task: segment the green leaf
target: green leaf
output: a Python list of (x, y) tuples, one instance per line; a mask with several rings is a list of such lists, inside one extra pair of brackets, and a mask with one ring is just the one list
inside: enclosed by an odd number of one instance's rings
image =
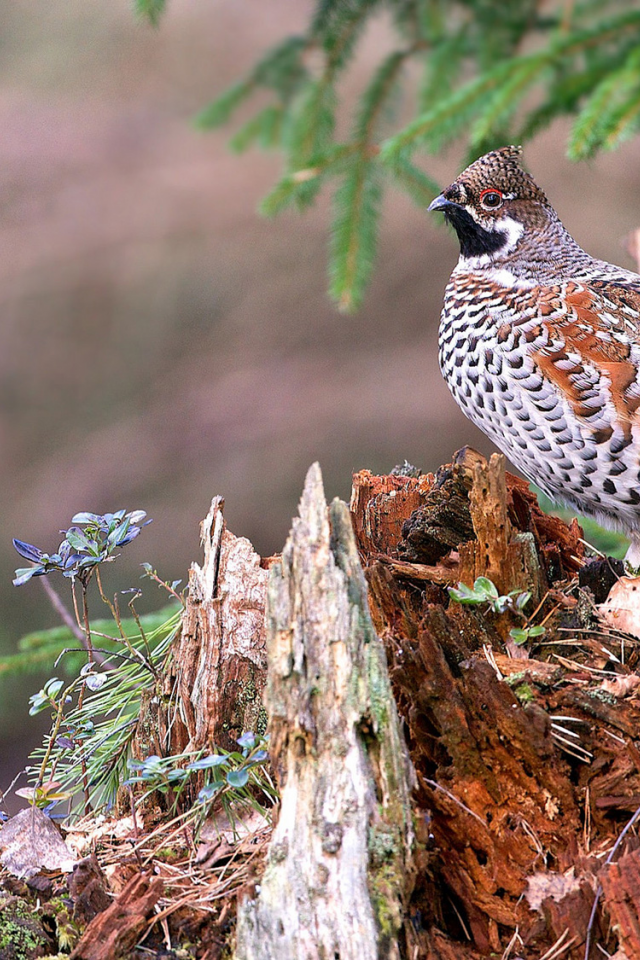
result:
[(70, 528), (67, 532), (66, 539), (70, 545), (74, 550), (86, 551), (89, 552), (90, 541), (84, 534), (83, 532), (78, 529)]
[(525, 643), (529, 636), (529, 631), (525, 628), (512, 628), (509, 633), (510, 637), (517, 645), (521, 645)]
[(56, 698), (64, 686), (64, 681), (58, 679), (54, 677), (47, 681), (44, 687), (44, 691), (49, 698), (54, 699)]
[(478, 593), (472, 588), (460, 581), (457, 588), (451, 587), (448, 588), (449, 595), (454, 601), (462, 604), (477, 605), (484, 602), (486, 598), (482, 595)]
[(195, 771), (208, 769), (228, 764), (229, 760), (226, 755), (221, 755), (213, 754), (192, 762), (186, 768), (191, 771)]
[(29, 715), (34, 716), (41, 712), (50, 705), (48, 698), (41, 693), (35, 695), (30, 698), (30, 704)]
[(483, 595), (488, 600), (495, 600), (499, 598), (499, 594), (497, 589), (493, 582), (488, 577), (481, 576), (476, 579), (474, 585), (474, 590), (476, 594)]
[(224, 781), (220, 780), (221, 781), (214, 781), (204, 786), (200, 791), (198, 795), (198, 802), (203, 804), (211, 801), (224, 785)]
[(38, 571), (42, 570), (42, 565), (38, 566), (34, 566), (29, 568), (19, 568), (15, 570), (15, 577), (12, 581), (14, 586), (19, 586), (29, 581), (36, 573)]
[(234, 788), (241, 788), (247, 785), (249, 777), (249, 771), (244, 768), (240, 768), (240, 769), (228, 771), (226, 774), (227, 783)]

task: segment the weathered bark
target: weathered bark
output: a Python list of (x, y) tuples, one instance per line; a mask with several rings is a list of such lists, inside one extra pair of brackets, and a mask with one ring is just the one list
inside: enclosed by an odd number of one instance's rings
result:
[(236, 537), (226, 530), (223, 515), (223, 499), (216, 496), (206, 519), (201, 524), (201, 540), (204, 552), (204, 565), (192, 564), (189, 579), (189, 594), (180, 632), (174, 650), (177, 691), (182, 711), (172, 730), (172, 752), (215, 745), (227, 749), (238, 749), (235, 740), (245, 731), (264, 731), (267, 723), (261, 696), (266, 682), (265, 605), (268, 571), (261, 566), (261, 559), (247, 539)]
[(318, 465), (309, 470), (299, 512), (280, 562), (272, 568), (267, 607), (269, 676), (266, 697), (271, 739), (270, 750), (281, 790), (281, 810), (256, 898), (241, 903), (238, 916), (237, 960), (304, 960), (339, 957), (343, 960), (373, 960), (398, 957), (406, 896), (410, 891), (412, 833), (410, 803), (409, 767), (388, 679), (384, 651), (373, 629), (367, 606), (367, 593), (346, 504), (334, 500), (328, 513)]

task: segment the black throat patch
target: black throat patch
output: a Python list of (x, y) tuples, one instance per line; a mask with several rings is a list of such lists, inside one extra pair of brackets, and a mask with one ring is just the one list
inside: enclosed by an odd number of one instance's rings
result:
[(481, 227), (463, 207), (456, 205), (452, 205), (443, 210), (445, 218), (454, 228), (458, 237), (462, 256), (466, 258), (495, 253), (507, 243), (507, 233), (499, 230), (492, 232), (488, 231)]

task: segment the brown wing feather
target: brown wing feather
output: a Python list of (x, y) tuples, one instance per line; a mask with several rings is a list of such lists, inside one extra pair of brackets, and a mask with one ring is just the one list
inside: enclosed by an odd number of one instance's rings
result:
[[(631, 427), (640, 404), (637, 361), (632, 355), (633, 348), (640, 340), (640, 291), (610, 282), (597, 281), (589, 285), (570, 282), (564, 285), (536, 289), (538, 314), (549, 338), (548, 345), (535, 352), (533, 356), (541, 372), (565, 394), (577, 416), (584, 417), (592, 415), (598, 407), (593, 394), (593, 386), (587, 373), (587, 366), (597, 373), (599, 380), (606, 378), (607, 392), (616, 412), (616, 417), (626, 440), (631, 441)], [(612, 430), (598, 431), (598, 442), (609, 440)]]

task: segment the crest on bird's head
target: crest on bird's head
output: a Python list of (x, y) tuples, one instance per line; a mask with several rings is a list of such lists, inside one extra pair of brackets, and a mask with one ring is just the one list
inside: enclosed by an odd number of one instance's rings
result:
[(528, 226), (541, 226), (544, 220), (555, 217), (545, 195), (521, 164), (522, 149), (518, 146), (505, 146), (484, 155), (468, 166), (430, 205), (429, 210), (441, 211), (457, 232), (463, 258), (477, 257), (500, 258), (510, 255), (515, 249)]
[(518, 146), (505, 146), (484, 155), (468, 166), (444, 192), (444, 196), (456, 202), (464, 202), (475, 203), (487, 210), (499, 209), (503, 205), (491, 197), (488, 205), (485, 199), (488, 195), (487, 191), (498, 194), (505, 200), (533, 200), (547, 203), (546, 196), (521, 164), (522, 148)]

